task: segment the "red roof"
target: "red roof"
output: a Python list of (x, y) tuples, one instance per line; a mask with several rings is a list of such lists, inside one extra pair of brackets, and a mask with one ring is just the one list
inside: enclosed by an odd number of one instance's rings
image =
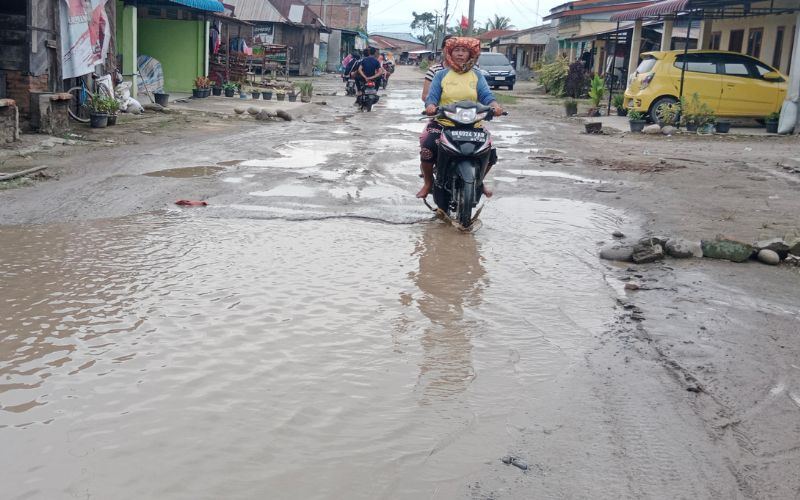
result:
[(629, 10), (616, 14), (611, 17), (611, 21), (634, 20), (648, 18), (657, 18), (663, 15), (672, 14), (685, 10), (690, 0), (665, 0), (643, 7)]
[(610, 12), (616, 12), (626, 10), (636, 9), (652, 5), (653, 1), (648, 1), (638, 2), (632, 3), (601, 6), (578, 9), (572, 9), (554, 13), (543, 18), (543, 20), (557, 19), (559, 18), (577, 16), (587, 14)]
[(516, 32), (517, 30), (494, 29), (496, 30), (491, 30), (477, 35), (474, 37), (484, 42), (487, 42), (499, 37), (507, 35)]

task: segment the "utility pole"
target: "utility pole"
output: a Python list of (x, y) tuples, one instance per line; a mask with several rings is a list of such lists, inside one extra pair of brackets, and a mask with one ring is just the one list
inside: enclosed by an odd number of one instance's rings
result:
[(469, 0), (469, 12), (468, 25), (467, 36), (472, 35), (473, 31), (474, 23), (474, 18), (475, 0)]
[(445, 0), (445, 5), (444, 16), (443, 25), (444, 29), (443, 36), (447, 34), (447, 24), (448, 18), (449, 0)]
[(436, 11), (435, 22), (433, 34), (432, 49), (433, 52), (436, 53), (438, 45), (437, 46), (438, 25), (439, 15), (438, 11)]

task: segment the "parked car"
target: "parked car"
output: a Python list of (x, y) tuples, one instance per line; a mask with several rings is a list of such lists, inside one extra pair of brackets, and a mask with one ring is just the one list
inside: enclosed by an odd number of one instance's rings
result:
[(712, 108), (718, 117), (749, 117), (762, 118), (780, 109), (787, 91), (787, 77), (772, 67), (752, 57), (733, 52), (702, 50), (692, 50), (685, 54), (683, 50), (675, 51), (649, 52), (642, 54), (642, 61), (630, 79), (625, 94), (624, 104), (628, 109), (645, 113), (651, 121), (663, 124), (659, 111), (678, 102), (682, 67), (686, 63), (683, 96), (689, 96), (698, 93), (700, 100)]
[(503, 85), (512, 91), (516, 80), (516, 72), (508, 59), (501, 53), (482, 52), (479, 57), (477, 65), (479, 69), (486, 79), (489, 86), (496, 89)]

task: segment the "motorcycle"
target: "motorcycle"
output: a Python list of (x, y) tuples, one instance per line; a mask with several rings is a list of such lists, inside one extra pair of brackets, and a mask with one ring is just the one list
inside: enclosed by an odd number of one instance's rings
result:
[(379, 101), (378, 90), (374, 81), (370, 80), (365, 85), (363, 93), (358, 97), (359, 106), (361, 111), (371, 112), (373, 105)]
[(455, 220), (464, 228), (469, 228), (477, 217), (479, 212), (472, 214), (483, 193), (483, 181), (489, 167), (490, 159), (496, 154), (491, 145), (491, 136), (487, 130), (475, 126), (482, 121), (490, 121), (494, 116), (494, 108), (470, 101), (460, 101), (437, 109), (435, 117), (450, 120), (455, 125), (443, 127), (438, 145), (434, 173), (433, 195), (436, 206), (451, 218)]
[(383, 63), (384, 75), (383, 73), (382, 81), (383, 85), (383, 89), (386, 89), (388, 85), (389, 77), (393, 74), (395, 70), (395, 66), (393, 62), (388, 61)]
[(345, 85), (346, 95), (348, 96), (352, 96), (356, 95), (356, 82), (354, 78), (350, 77), (349, 77), (345, 79)]

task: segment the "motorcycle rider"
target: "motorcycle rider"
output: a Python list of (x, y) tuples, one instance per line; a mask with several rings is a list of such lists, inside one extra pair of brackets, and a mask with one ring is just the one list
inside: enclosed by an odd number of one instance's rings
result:
[[(480, 53), (480, 40), (468, 37), (454, 37), (446, 41), (444, 52), (445, 68), (437, 73), (432, 82), (426, 101), (426, 114), (435, 115), (437, 107), (454, 103), (462, 100), (477, 101), (492, 108), (496, 116), (502, 114), (503, 110), (495, 98), (482, 74), (474, 68)], [(424, 185), (416, 195), (419, 199), (427, 197), (433, 186), (433, 170), (437, 145), (443, 126), (453, 126), (451, 121), (438, 118), (428, 124), (427, 135), (421, 138), (420, 159), (420, 168), (423, 174)], [(483, 191), (488, 198), (493, 193), (487, 189), (484, 184)], [(489, 169), (494, 164), (494, 158), (489, 162)]]
[[(431, 83), (436, 74), (444, 68), (444, 57), (441, 61), (435, 64), (431, 65), (425, 75), (422, 93), (422, 101), (425, 101), (427, 98)], [(441, 50), (444, 51), (447, 40), (454, 37), (454, 35), (449, 34), (444, 36), (441, 45)]]
[(357, 72), (361, 79), (362, 83), (355, 103), (358, 104), (359, 100), (358, 97), (363, 94), (363, 89), (367, 82), (376, 80), (381, 77), (383, 70), (379, 61), (375, 56), (378, 50), (374, 47), (370, 47), (368, 50), (368, 56), (362, 59), (358, 67)]
[(344, 68), (342, 77), (344, 82), (347, 88), (347, 83), (349, 79), (354, 78), (353, 71), (356, 66), (360, 60), (359, 52), (354, 50), (348, 57), (350, 58), (347, 64)]

